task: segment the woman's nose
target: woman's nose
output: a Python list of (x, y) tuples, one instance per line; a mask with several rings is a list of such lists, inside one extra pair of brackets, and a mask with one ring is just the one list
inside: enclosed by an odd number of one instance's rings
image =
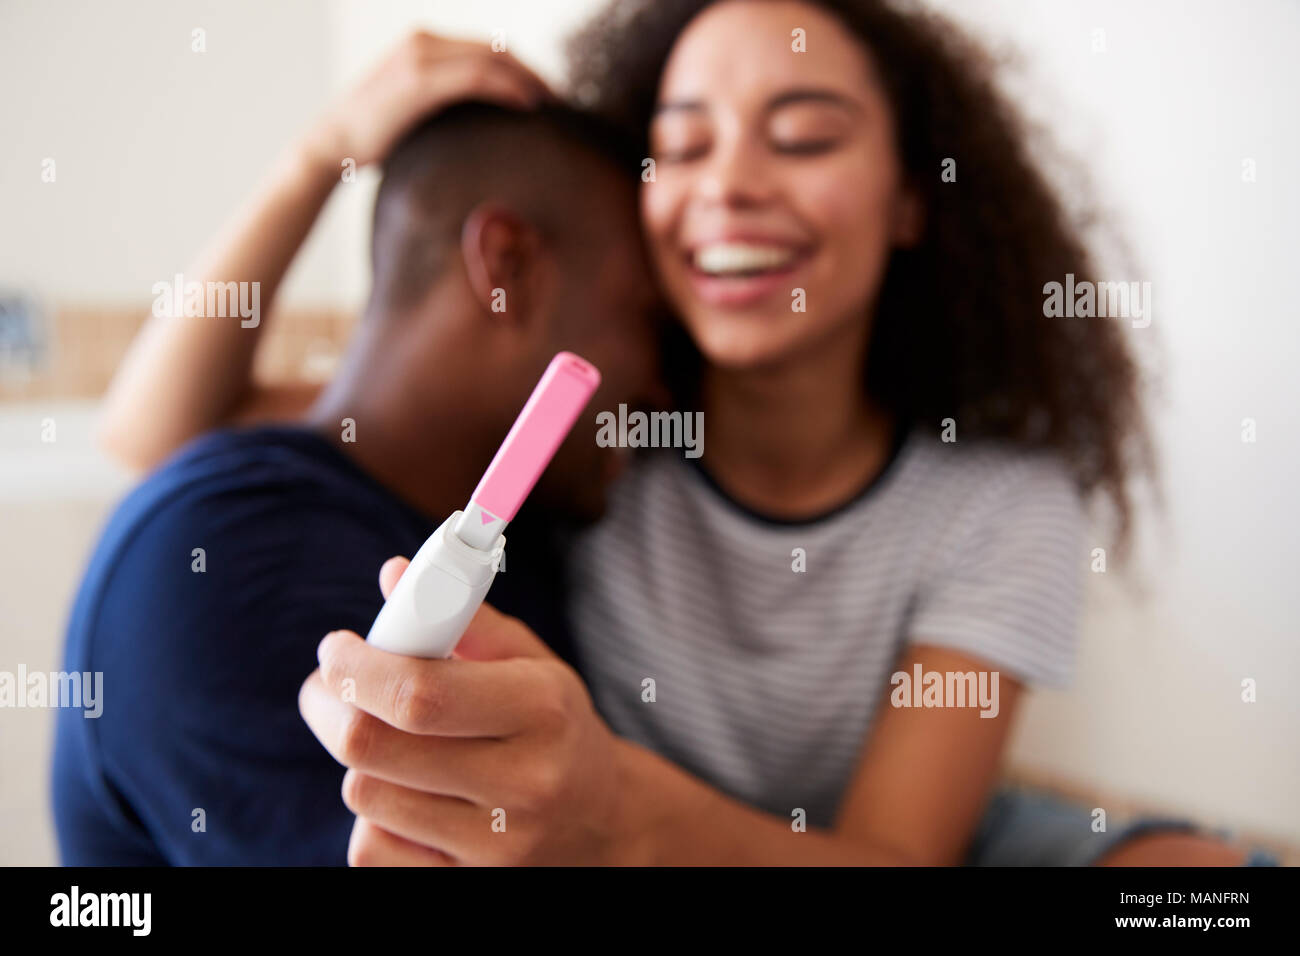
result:
[(697, 186), (697, 194), (700, 199), (721, 205), (740, 207), (760, 204), (770, 197), (772, 191), (767, 161), (760, 145), (738, 136), (715, 144), (703, 166), (701, 179)]

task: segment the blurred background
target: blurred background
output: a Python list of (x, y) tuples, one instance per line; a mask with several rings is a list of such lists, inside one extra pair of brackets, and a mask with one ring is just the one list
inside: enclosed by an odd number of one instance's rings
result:
[[(1116, 813), (1139, 808), (1186, 814), (1242, 833), (1300, 863), (1300, 588), (1300, 523), (1293, 488), (1300, 471), (1300, 407), (1291, 369), (1300, 352), (1295, 256), (1300, 247), (1300, 116), (1294, 107), (1300, 72), (1300, 6), (1290, 0), (1142, 0), (934, 0), (1012, 61), (1004, 82), (1066, 152), (1080, 158), (1143, 271), (1131, 279), (1152, 282), (1153, 321), (1130, 332), (1160, 387), (1153, 409), (1165, 474), (1164, 511), (1147, 510), (1131, 568), (1090, 574), (1078, 680), (1070, 692), (1035, 692), (1020, 722), (1006, 772)], [(509, 49), (551, 81), (563, 79), (562, 38), (604, 0), (394, 0), (381, 4), (349, 0), (134, 0), (130, 3), (0, 1), (0, 388), (0, 671), (57, 669), (68, 605), (101, 522), (133, 481), (96, 450), (95, 403), (153, 298), (150, 287), (184, 269), (293, 137), (373, 60), (412, 27), (486, 40), (501, 30)], [(287, 380), (327, 377), (368, 286), (367, 248), (374, 173), (341, 185), (281, 291), (262, 374)], [(46, 781), (53, 711), (0, 708), (0, 865), (56, 863)], [(1257, 682), (1257, 702), (1242, 702), (1242, 681)], [(1243, 441), (1243, 420), (1254, 420), (1255, 441)]]

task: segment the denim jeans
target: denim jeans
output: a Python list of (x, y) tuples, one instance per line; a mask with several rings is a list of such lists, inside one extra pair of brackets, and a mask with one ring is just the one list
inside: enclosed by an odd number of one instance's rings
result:
[[(980, 822), (964, 865), (979, 866), (1089, 866), (1130, 838), (1158, 831), (1198, 833), (1222, 838), (1230, 835), (1222, 830), (1210, 830), (1184, 819), (1160, 816), (1143, 816), (1115, 823), (1108, 820), (1105, 832), (1093, 832), (1093, 815), (1089, 809), (1043, 793), (1021, 787), (1007, 787), (996, 792)], [(1278, 860), (1266, 851), (1253, 850), (1243, 866), (1276, 866)]]

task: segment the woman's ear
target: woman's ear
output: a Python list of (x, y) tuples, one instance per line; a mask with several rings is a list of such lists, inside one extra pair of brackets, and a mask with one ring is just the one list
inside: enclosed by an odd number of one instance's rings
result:
[(511, 210), (498, 204), (482, 204), (471, 211), (462, 225), (461, 250), (469, 283), (475, 297), (487, 313), (521, 320), (540, 304), (537, 299), (539, 273), (542, 269), (544, 249), (539, 231)]

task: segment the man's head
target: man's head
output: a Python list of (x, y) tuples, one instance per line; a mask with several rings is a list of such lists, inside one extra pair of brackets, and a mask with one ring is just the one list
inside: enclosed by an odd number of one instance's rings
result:
[(602, 371), (603, 383), (534, 493), (549, 504), (588, 519), (600, 515), (605, 487), (616, 466), (613, 451), (596, 446), (596, 412), (639, 401), (651, 386), (656, 366), (653, 320), (657, 308), (636, 220), (636, 174), (641, 160), (611, 128), (568, 108), (552, 106), (528, 113), (469, 102), (440, 113), (413, 130), (391, 152), (376, 202), (372, 243), (373, 285), (363, 325), (363, 361), (349, 367), (349, 373), (381, 374), (404, 408), (404, 419), (444, 419), (453, 400), (467, 454), (485, 461), (501, 440), (552, 356), (563, 348), (578, 353)]

